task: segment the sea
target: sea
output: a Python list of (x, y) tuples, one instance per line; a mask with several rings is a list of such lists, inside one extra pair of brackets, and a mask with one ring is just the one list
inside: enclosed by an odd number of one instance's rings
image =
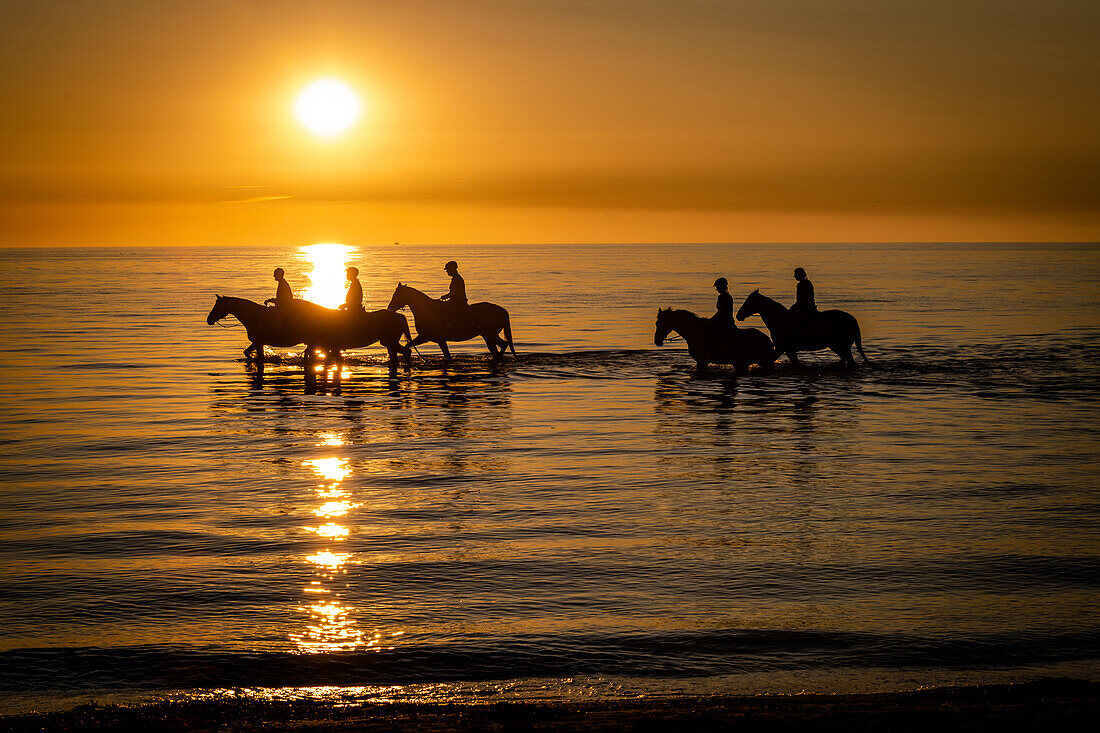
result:
[[(858, 692), (1068, 676), (1100, 679), (1100, 246), (1093, 244), (714, 244), (447, 246), (302, 242), (300, 246), (3, 249), (0, 262), (0, 713), (51, 710), (88, 702), (247, 697), (354, 701), (604, 699), (645, 695)], [(379, 346), (351, 351), (342, 367), (308, 373), (298, 350), (270, 351), (262, 369), (242, 361), (247, 338), (235, 319), (206, 325), (217, 293), (262, 301), (276, 292), (271, 270), (282, 266), (296, 294), (331, 306), (344, 300), (344, 267), (358, 266), (369, 309), (385, 308), (399, 281), (439, 296), (449, 287), (443, 264), (457, 259), (471, 300), (496, 302), (509, 310), (517, 354), (492, 365), (482, 341), (455, 345), (452, 364), (430, 343), (419, 346), (410, 368), (389, 369)], [(840, 308), (857, 317), (870, 365), (844, 369), (831, 351), (805, 354), (797, 368), (782, 358), (773, 373), (697, 370), (682, 341), (654, 345), (654, 317), (665, 306), (713, 314), (715, 277), (727, 277), (736, 308), (753, 289), (790, 304), (798, 265), (809, 271), (821, 309)]]

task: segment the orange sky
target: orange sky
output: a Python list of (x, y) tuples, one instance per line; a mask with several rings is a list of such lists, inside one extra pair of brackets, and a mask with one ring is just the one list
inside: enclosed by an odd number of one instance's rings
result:
[[(290, 3), (267, 0), (123, 0), (5, 3), (0, 49), (4, 64), (0, 170), (0, 245), (404, 242), (1100, 240), (1100, 3), (1057, 0), (706, 0), (607, 2), (517, 0)], [(295, 123), (290, 110), (297, 90), (322, 75), (341, 78), (363, 94), (364, 117), (349, 134), (320, 141)]]

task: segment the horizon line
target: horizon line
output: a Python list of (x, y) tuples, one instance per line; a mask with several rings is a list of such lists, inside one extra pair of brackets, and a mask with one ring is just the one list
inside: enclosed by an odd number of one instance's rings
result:
[(1044, 244), (1052, 245), (1073, 244), (1098, 245), (1100, 240), (1083, 239), (1079, 240), (997, 240), (762, 240), (714, 241), (583, 241), (571, 242), (549, 241), (499, 242), (416, 242), (384, 244), (349, 244), (345, 242), (330, 240), (288, 245), (273, 243), (254, 243), (228, 244), (221, 242), (199, 244), (189, 243), (94, 244), (84, 243), (54, 244), (16, 244), (0, 243), (0, 250), (11, 249), (34, 249), (139, 248), (170, 247), (227, 247), (250, 248), (286, 246), (311, 246), (319, 244), (339, 244), (347, 246), (382, 247), (456, 247), (479, 246), (588, 246), (592, 245), (615, 246), (636, 246), (737, 245), (780, 245), (787, 244), (810, 245), (987, 245)]

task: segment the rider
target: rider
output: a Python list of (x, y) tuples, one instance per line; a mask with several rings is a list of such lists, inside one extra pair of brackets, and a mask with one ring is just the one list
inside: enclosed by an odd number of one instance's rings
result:
[(806, 271), (801, 267), (794, 269), (794, 276), (797, 281), (796, 292), (796, 301), (789, 310), (793, 318), (796, 333), (803, 339), (806, 335), (810, 318), (819, 311), (815, 303), (814, 288), (812, 282), (808, 279)]
[(345, 310), (354, 312), (359, 311), (364, 311), (363, 300), (363, 292), (362, 285), (358, 279), (359, 269), (353, 266), (346, 267), (346, 277), (349, 283), (345, 301), (338, 309)]
[(269, 305), (273, 304), (277, 308), (282, 308), (289, 304), (294, 298), (291, 288), (285, 278), (285, 274), (283, 268), (279, 267), (274, 270), (273, 277), (278, 283), (277, 290), (275, 297), (265, 300), (265, 305)]
[(716, 313), (711, 317), (711, 321), (722, 331), (731, 331), (735, 327), (733, 319), (733, 304), (732, 297), (728, 291), (728, 284), (727, 279), (723, 277), (718, 277), (713, 284), (718, 293), (716, 305)]
[(468, 304), (464, 280), (458, 272), (458, 266), (456, 261), (452, 260), (445, 264), (445, 272), (451, 276), (451, 280), (448, 293), (440, 297), (440, 301), (449, 302), (448, 319), (452, 327), (465, 310)]
[(286, 280), (284, 271), (281, 267), (274, 270), (273, 277), (278, 283), (276, 297), (265, 300), (265, 305), (274, 305), (274, 311), (270, 325), (271, 328), (280, 329), (284, 326), (288, 310), (294, 298), (290, 285)]

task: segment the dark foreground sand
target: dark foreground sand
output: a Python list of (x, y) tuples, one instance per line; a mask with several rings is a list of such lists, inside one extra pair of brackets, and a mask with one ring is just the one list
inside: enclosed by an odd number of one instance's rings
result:
[(715, 730), (746, 731), (965, 731), (1068, 730), (1100, 731), (1100, 684), (1062, 678), (1012, 685), (943, 688), (899, 693), (731, 697), (691, 697), (593, 702), (461, 704), (393, 703), (346, 707), (314, 702), (183, 702), (128, 706), (82, 706), (67, 712), (0, 717), (0, 729), (18, 731), (113, 730), (158, 731), (468, 731), (576, 730), (581, 731), (692, 731)]

